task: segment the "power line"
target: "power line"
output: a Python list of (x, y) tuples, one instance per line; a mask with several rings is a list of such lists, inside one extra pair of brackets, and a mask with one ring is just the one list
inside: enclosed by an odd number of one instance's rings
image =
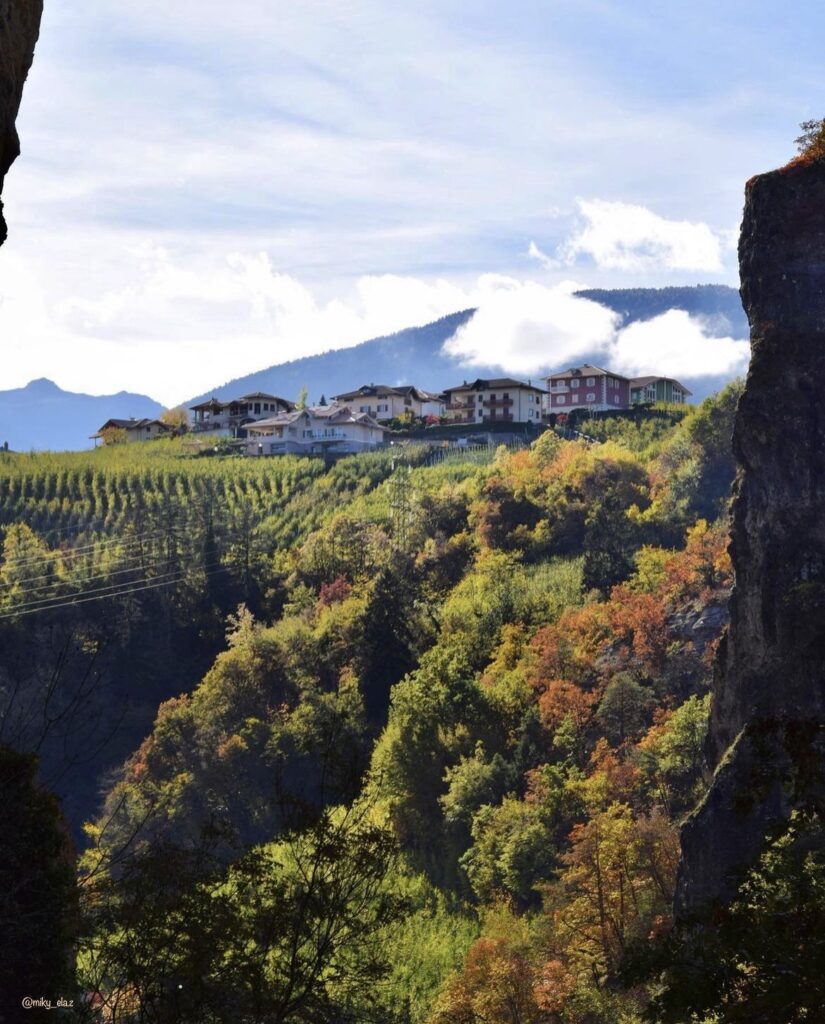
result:
[[(102, 588), (98, 591), (82, 592), (75, 598), (55, 603), (45, 603), (55, 599), (46, 599), (42, 601), (20, 606), (18, 609), (0, 614), (0, 620), (20, 617), (42, 611), (48, 611), (106, 599), (114, 599), (163, 586), (169, 586), (182, 581), (189, 575), (194, 575), (188, 570), (179, 570), (169, 575), (174, 578), (166, 579), (157, 579), (145, 584), (135, 587), (122, 587), (107, 593), (102, 593), (112, 588)], [(222, 570), (223, 564), (219, 562), (206, 566), (202, 569), (203, 575), (210, 576)]]
[[(163, 567), (161, 558), (160, 562), (157, 555), (153, 556), (154, 565), (145, 565), (141, 560), (140, 553), (130, 556), (136, 563), (128, 567), (99, 573), (86, 577), (78, 582), (83, 585), (97, 579), (106, 579), (128, 573), (141, 571), (148, 573)], [(21, 587), (21, 592), (26, 595), (43, 590), (47, 590), (62, 585), (70, 585), (69, 581), (51, 578), (51, 573), (43, 576), (29, 578), (24, 581), (25, 585)], [(39, 579), (50, 579), (50, 582), (31, 587), (26, 585)], [(12, 582), (0, 584), (0, 595), (4, 589), (9, 590), (16, 585)], [(193, 551), (183, 551), (178, 553), (178, 557), (193, 557)]]

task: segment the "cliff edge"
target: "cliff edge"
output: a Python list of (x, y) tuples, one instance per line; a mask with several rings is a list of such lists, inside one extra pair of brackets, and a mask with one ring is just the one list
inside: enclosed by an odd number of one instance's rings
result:
[(734, 448), (740, 467), (732, 509), (731, 555), (736, 573), (729, 631), (720, 648), (716, 668), (710, 744), (718, 769), (708, 796), (683, 827), (681, 864), (676, 901), (677, 917), (693, 914), (730, 899), (743, 872), (757, 860), (767, 830), (786, 819), (795, 807), (825, 806), (825, 407), (820, 388), (825, 376), (825, 162), (801, 157), (782, 169), (757, 176), (748, 182), (739, 249), (742, 299), (751, 329), (751, 365), (735, 423)]
[[(19, 140), (15, 125), (25, 81), (32, 62), (36, 42), (38, 38), (43, 6), (42, 0), (0, 0), (0, 197), (2, 192), (5, 175), (20, 152)], [(6, 240), (7, 228), (2, 212), (3, 206), (0, 198), (0, 246)]]

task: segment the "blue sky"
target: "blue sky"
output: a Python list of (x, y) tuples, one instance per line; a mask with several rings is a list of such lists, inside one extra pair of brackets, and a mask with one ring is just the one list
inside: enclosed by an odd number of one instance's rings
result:
[(488, 312), (454, 350), (465, 359), (497, 357), (513, 372), (571, 358), (596, 342), (629, 370), (645, 370), (656, 352), (670, 353), (686, 376), (712, 355), (734, 373), (746, 357), (739, 339), (710, 339), (705, 325), (672, 319), (657, 326), (632, 358), (611, 324), (570, 298), (571, 283), (612, 287), (715, 281), (736, 284), (735, 240), (745, 179), (790, 158), (798, 121), (825, 114), (820, 53), (825, 17), (818, 3), (798, 2), (791, 15), (768, 3), (559, 0), (501, 2), (322, 0), (184, 0), (115, 5), (108, 0), (47, 0), (42, 34), (20, 119), (23, 154), (6, 181), (10, 241), (0, 252), (0, 389), (44, 375), (75, 391), (147, 391), (170, 405), (244, 371), (388, 332), (478, 302)]

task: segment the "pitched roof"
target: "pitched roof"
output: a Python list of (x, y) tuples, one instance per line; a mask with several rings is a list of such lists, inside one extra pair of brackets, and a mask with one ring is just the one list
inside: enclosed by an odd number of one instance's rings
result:
[(189, 408), (193, 411), (219, 411), (234, 405), (256, 401), (267, 401), (279, 403), (290, 409), (294, 408), (294, 403), (278, 396), (257, 392), (224, 401), (219, 400), (216, 396)]
[(165, 430), (171, 429), (168, 425), (157, 419), (146, 418), (136, 419), (132, 418), (126, 419), (111, 418), (98, 429), (101, 431), (108, 428), (127, 429), (141, 429), (155, 425), (160, 427)]
[(295, 422), (305, 415), (310, 419), (323, 420), (333, 423), (359, 423), (378, 429), (385, 429), (367, 413), (354, 413), (349, 406), (332, 404), (327, 406), (308, 407), (300, 410), (294, 410), (248, 424), (246, 430), (255, 433), (270, 427), (287, 426)]
[(630, 382), (632, 388), (640, 388), (660, 380), (667, 381), (677, 386), (687, 395), (692, 395), (693, 393), (676, 379), (654, 375), (632, 378)]
[(600, 367), (593, 364), (584, 364), (579, 367), (573, 367), (564, 371), (559, 371), (548, 374), (546, 379), (569, 379), (574, 377), (587, 376), (609, 376), (621, 380), (628, 380), (628, 378), (611, 370)]
[(544, 390), (530, 382), (525, 382), (509, 378), (499, 378), (487, 379), (479, 378), (471, 382), (466, 381), (461, 385), (444, 389), (446, 394), (453, 392), (491, 390), (511, 387), (514, 388), (527, 388), (538, 391)]
[(389, 397), (393, 396), (414, 398), (420, 401), (437, 400), (438, 396), (414, 385), (401, 385), (393, 386), (371, 383), (360, 386), (357, 390), (343, 393), (333, 396), (335, 400), (345, 402), (357, 400), (364, 397)]

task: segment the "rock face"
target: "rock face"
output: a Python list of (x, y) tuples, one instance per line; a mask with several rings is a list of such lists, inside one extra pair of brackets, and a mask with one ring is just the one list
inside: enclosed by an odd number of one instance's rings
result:
[(739, 250), (742, 300), (751, 326), (752, 361), (735, 426), (734, 448), (741, 467), (733, 507), (731, 552), (736, 575), (729, 632), (720, 647), (716, 670), (710, 743), (719, 767), (707, 798), (682, 829), (682, 859), (676, 904), (677, 915), (687, 916), (731, 897), (744, 870), (757, 859), (767, 829), (787, 818), (794, 806), (825, 805), (825, 406), (820, 389), (825, 376), (825, 163), (801, 157), (783, 169), (758, 176), (748, 183)]
[[(20, 148), (15, 123), (21, 100), (24, 83), (31, 65), (35, 46), (38, 37), (43, 5), (42, 0), (0, 0), (0, 196), (5, 175), (20, 152)], [(4, 242), (7, 234), (6, 224), (2, 214), (2, 201), (0, 201), (0, 245)]]

